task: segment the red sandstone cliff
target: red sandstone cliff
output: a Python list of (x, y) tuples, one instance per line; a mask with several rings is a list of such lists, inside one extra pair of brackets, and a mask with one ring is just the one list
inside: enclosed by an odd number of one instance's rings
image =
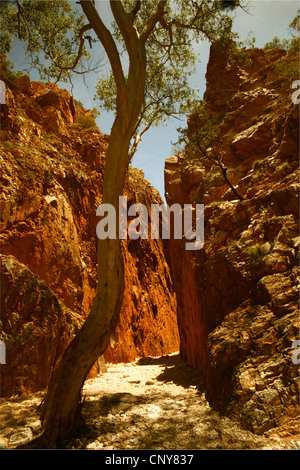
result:
[[(299, 335), (298, 284), (299, 224), (298, 203), (299, 177), (299, 107), (292, 103), (292, 82), (298, 78), (299, 54), (275, 50), (263, 51), (257, 49), (246, 51), (243, 58), (233, 62), (215, 43), (211, 48), (207, 74), (207, 88), (204, 98), (207, 107), (214, 116), (221, 115), (221, 125), (212, 146), (212, 154), (221, 156), (228, 170), (228, 177), (244, 200), (239, 201), (226, 183), (218, 167), (209, 161), (200, 161), (199, 152), (191, 152), (188, 146), (182, 153), (165, 161), (165, 190), (168, 204), (179, 203), (205, 203), (205, 235), (204, 246), (199, 252), (185, 251), (183, 240), (171, 240), (169, 246), (170, 265), (178, 303), (178, 318), (182, 356), (194, 367), (202, 371), (206, 381), (208, 397), (213, 404), (254, 432), (263, 433), (277, 426), (289, 433), (299, 431), (298, 378), (298, 366), (292, 362), (292, 343)], [(194, 131), (198, 117), (193, 114), (188, 123), (190, 137)]]
[[(6, 79), (6, 104), (1, 107), (1, 139), (0, 154), (2, 171), (1, 186), (1, 247), (2, 251), (1, 298), (1, 337), (7, 345), (7, 364), (1, 366), (1, 393), (6, 395), (23, 391), (38, 390), (46, 386), (57, 359), (89, 312), (95, 295), (97, 274), (96, 259), (96, 208), (100, 204), (105, 157), (109, 136), (102, 134), (96, 126), (92, 113), (76, 106), (73, 99), (66, 90), (60, 90), (56, 85), (30, 81), (28, 77), (24, 76), (11, 82)], [(119, 325), (116, 332), (117, 343), (114, 348), (109, 347), (105, 358), (113, 362), (130, 361), (139, 356), (171, 353), (179, 349), (175, 299), (168, 267), (165, 261), (162, 243), (158, 240), (153, 243), (140, 241), (123, 243), (126, 274), (126, 290)], [(133, 202), (149, 201), (160, 197), (139, 172), (131, 173), (127, 193)], [(140, 258), (146, 253), (146, 261), (144, 265)]]
[[(128, 240), (124, 242), (125, 282), (126, 288), (119, 323), (116, 329), (116, 343), (113, 348), (109, 346), (104, 354), (108, 362), (129, 362), (140, 356), (145, 357), (151, 355), (157, 356), (174, 352), (179, 350), (179, 337), (177, 325), (177, 304), (169, 267), (166, 261), (163, 240), (154, 240), (148, 239)], [(162, 204), (163, 202), (157, 190), (151, 187), (150, 183), (143, 178), (143, 171), (135, 169), (130, 169), (127, 184), (124, 193), (127, 197), (128, 207), (136, 203), (144, 204), (148, 210), (148, 214), (151, 215), (151, 204)]]

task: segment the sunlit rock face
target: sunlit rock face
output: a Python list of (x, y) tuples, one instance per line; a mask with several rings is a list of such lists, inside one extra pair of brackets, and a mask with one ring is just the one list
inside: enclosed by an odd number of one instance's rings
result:
[[(298, 78), (299, 53), (280, 50), (263, 51), (256, 49), (245, 51), (239, 61), (232, 63), (224, 51), (215, 43), (211, 48), (206, 77), (207, 87), (204, 98), (208, 108), (222, 117), (219, 132), (212, 146), (212, 154), (220, 154), (228, 170), (228, 178), (244, 200), (240, 201), (226, 183), (218, 167), (207, 161), (200, 161), (198, 153), (192, 155), (188, 147), (178, 155), (168, 158), (165, 165), (165, 187), (168, 204), (179, 203), (203, 203), (205, 207), (205, 234), (204, 247), (198, 252), (186, 251), (182, 240), (171, 240), (168, 246), (171, 271), (178, 302), (178, 318), (182, 356), (194, 367), (202, 371), (206, 381), (208, 397), (212, 404), (254, 432), (263, 433), (280, 426), (283, 432), (295, 432), (298, 427), (298, 370), (292, 345), (299, 332), (298, 287), (299, 220), (298, 207), (299, 173), (299, 106), (292, 102), (292, 82)], [(197, 115), (192, 115), (188, 121), (189, 131), (191, 135), (197, 123)]]
[[(6, 343), (8, 363), (1, 366), (2, 394), (11, 394), (44, 388), (47, 384), (55, 363), (90, 311), (97, 287), (96, 210), (101, 201), (103, 178), (109, 135), (103, 135), (96, 125), (92, 112), (78, 106), (68, 92), (51, 83), (32, 82), (25, 76), (11, 82), (4, 78), (6, 86), (6, 104), (1, 106), (1, 248), (5, 272), (3, 279), (6, 287), (2, 289), (1, 336)], [(105, 354), (106, 359), (115, 362), (134, 360), (137, 356), (167, 354), (179, 350), (175, 295), (161, 240), (128, 241), (123, 244), (126, 280), (126, 288), (119, 324), (112, 343)], [(127, 178), (126, 193), (131, 202), (160, 202), (159, 195), (144, 178), (141, 172), (131, 170)], [(92, 375), (101, 369), (102, 361), (93, 368)], [(24, 287), (20, 288), (20, 279), (24, 280)]]
[(126, 286), (119, 323), (116, 329), (114, 347), (109, 346), (105, 353), (105, 357), (108, 362), (129, 362), (140, 356), (143, 357), (151, 355), (158, 356), (175, 352), (179, 350), (179, 337), (177, 323), (177, 304), (169, 267), (167, 263), (164, 244), (162, 239), (151, 239), (151, 204), (161, 206), (163, 202), (159, 194), (143, 176), (143, 171), (130, 168), (124, 194), (127, 198), (127, 208), (135, 204), (143, 204), (147, 210), (147, 220), (149, 228), (148, 239), (129, 239), (123, 242), (123, 250), (125, 265), (125, 282)]

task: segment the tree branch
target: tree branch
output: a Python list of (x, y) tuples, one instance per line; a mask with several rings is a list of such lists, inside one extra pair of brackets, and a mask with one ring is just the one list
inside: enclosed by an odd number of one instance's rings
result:
[(126, 86), (126, 82), (123, 71), (121, 63), (119, 54), (114, 40), (110, 32), (106, 27), (102, 21), (94, 5), (93, 1), (89, 0), (80, 0), (80, 4), (89, 22), (103, 46), (109, 59), (112, 68), (116, 83), (117, 89), (119, 92), (123, 91)]
[(118, 26), (126, 44), (126, 48), (130, 58), (135, 54), (136, 50), (136, 45), (139, 38), (136, 29), (133, 25), (131, 18), (131, 14), (127, 13), (124, 8), (123, 3), (120, 1), (110, 0), (110, 4), (112, 12)]
[(145, 43), (150, 35), (153, 31), (157, 23), (164, 13), (164, 8), (167, 3), (168, 0), (160, 0), (157, 7), (156, 12), (151, 16), (142, 33), (141, 36), (142, 41)]
[(22, 37), (21, 30), (21, 19), (22, 19), (24, 23), (27, 30), (28, 36), (28, 43), (30, 48), (32, 40), (31, 30), (27, 23), (26, 19), (23, 14), (23, 9), (18, 0), (16, 0), (15, 4), (16, 3), (18, 11), (17, 15), (18, 31), (18, 37), (20, 41)]
[(158, 108), (153, 115), (152, 118), (146, 126), (141, 132), (137, 133), (138, 126), (142, 119), (140, 119), (135, 129), (136, 129), (135, 135), (134, 142), (129, 152), (129, 161), (131, 160), (133, 156), (137, 149), (139, 143), (143, 134), (149, 130), (153, 123), (157, 115), (160, 111)]
[[(203, 7), (203, 1), (199, 3), (195, 1), (192, 1), (193, 5), (195, 6), (196, 10), (193, 16), (188, 23), (185, 23), (176, 18), (171, 21), (167, 22), (163, 17), (159, 20), (162, 27), (169, 32), (171, 44), (171, 46), (173, 41), (172, 36), (172, 28), (174, 25), (183, 29), (194, 30), (198, 31), (201, 30), (212, 43), (213, 39), (207, 32), (197, 26), (197, 22), (203, 13), (202, 5)], [(217, 6), (216, 9), (217, 11)]]
[(80, 29), (79, 34), (80, 39), (80, 43), (77, 55), (74, 62), (72, 66), (64, 67), (60, 66), (55, 60), (55, 58), (52, 58), (53, 62), (58, 69), (62, 70), (70, 70), (75, 71), (75, 67), (76, 68), (81, 57), (84, 45), (85, 36), (84, 38), (83, 33), (89, 30), (93, 28), (92, 27), (89, 23)]
[(228, 169), (227, 169), (219, 155), (215, 157), (210, 156), (207, 150), (203, 149), (202, 145), (201, 145), (196, 131), (196, 136), (197, 145), (202, 154), (204, 159), (208, 159), (211, 162), (219, 167), (225, 181), (228, 185), (236, 197), (241, 201), (245, 200), (244, 199), (237, 191), (230, 181), (227, 176), (227, 173)]
[(135, 19), (137, 14), (141, 7), (141, 0), (137, 0), (136, 3), (135, 7), (134, 8), (130, 14), (131, 21), (132, 23), (132, 25)]

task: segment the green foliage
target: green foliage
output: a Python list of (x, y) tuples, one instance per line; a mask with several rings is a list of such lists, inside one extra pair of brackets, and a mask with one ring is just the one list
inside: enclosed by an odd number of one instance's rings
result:
[(182, 180), (181, 177), (176, 178), (174, 181), (173, 179), (173, 183), (177, 185), (181, 185), (182, 184)]
[(222, 115), (218, 113), (210, 111), (207, 107), (204, 101), (200, 101), (193, 109), (190, 119), (190, 128), (180, 128), (178, 129), (180, 136), (179, 143), (184, 143), (187, 145), (189, 154), (199, 150), (204, 154), (208, 148), (212, 145), (214, 141), (217, 137), (222, 119)]
[[(236, 35), (232, 33), (232, 9), (240, 4), (241, 0), (230, 1), (214, 0), (202, 2), (174, 0), (164, 4), (163, 14), (155, 24), (146, 40), (146, 53), (147, 57), (145, 98), (136, 127), (133, 132), (134, 142), (131, 150), (134, 152), (142, 134), (151, 127), (163, 124), (171, 117), (179, 118), (190, 113), (196, 102), (197, 92), (189, 86), (189, 77), (194, 73), (197, 59), (193, 51), (194, 42), (232, 39)], [(83, 31), (87, 22), (85, 16), (80, 14), (76, 2), (47, 0), (11, 0), (1, 3), (0, 27), (1, 25), (0, 44), (2, 54), (6, 54), (11, 50), (13, 38), (17, 38), (25, 42), (27, 59), (39, 72), (42, 79), (69, 80), (74, 72), (83, 73), (87, 70), (85, 62), (89, 55), (85, 46), (82, 48), (84, 41)], [(134, 0), (123, 0), (122, 3), (127, 13), (134, 14), (132, 21), (139, 36), (144, 33), (145, 26), (159, 7), (161, 0), (150, 0), (138, 2)], [(116, 112), (116, 88), (114, 74), (109, 71), (100, 77), (95, 94), (100, 101), (102, 109)], [(127, 45), (118, 26), (114, 22), (110, 30), (119, 52), (124, 71), (128, 62)], [(101, 17), (101, 8), (95, 4)], [(89, 34), (94, 34), (92, 29), (88, 26)], [(87, 35), (90, 39), (90, 44), (96, 40)]]
[[(133, 134), (141, 136), (151, 126), (157, 126), (163, 124), (171, 117), (180, 118), (189, 114), (198, 101), (197, 90), (189, 86), (189, 78), (194, 72), (198, 60), (193, 51), (193, 41), (199, 42), (207, 38), (211, 41), (235, 37), (231, 30), (232, 24), (232, 19), (222, 1), (202, 2), (201, 11), (197, 17), (198, 2), (176, 0), (166, 4), (164, 8), (165, 13), (163, 21), (158, 23), (149, 38), (146, 45), (147, 58), (146, 81), (146, 90), (144, 102), (138, 122)], [(97, 85), (95, 98), (99, 99), (101, 108), (110, 111), (116, 112), (116, 86), (113, 74), (111, 73), (102, 74)], [(141, 3), (135, 22), (135, 27), (140, 35), (147, 21), (157, 8), (158, 0), (148, 0)], [(119, 50), (126, 50), (124, 42), (116, 25), (114, 25), (114, 37), (119, 46)], [(136, 0), (123, 0), (127, 12), (132, 12), (136, 4)], [(126, 51), (123, 55), (123, 61), (127, 61)], [(190, 20), (196, 16), (196, 20)]]
[(97, 124), (96, 124), (94, 116), (88, 115), (77, 115), (76, 118), (76, 120), (72, 127), (80, 130), (91, 128), (97, 128)]
[(280, 40), (278, 37), (274, 37), (271, 41), (267, 42), (264, 47), (265, 50), (272, 49), (283, 49), (289, 52), (294, 51), (299, 52), (300, 48), (300, 37), (296, 37), (288, 40), (289, 39), (284, 39)]
[[(184, 153), (188, 160), (197, 158), (198, 160), (210, 165), (213, 171), (217, 170), (237, 198), (242, 201), (244, 199), (237, 191), (228, 178), (228, 169), (222, 160), (221, 151), (211, 150), (220, 132), (220, 126), (222, 122), (223, 118), (222, 114), (211, 111), (206, 105), (205, 101), (200, 101), (200, 102), (190, 117), (190, 121), (188, 129), (178, 129), (181, 135), (179, 141), (186, 143), (187, 147)], [(200, 187), (199, 185), (198, 192)]]
[(1, 145), (6, 149), (9, 150), (11, 149), (15, 149), (19, 147), (20, 146), (16, 143), (12, 141), (1, 141)]
[(12, 81), (17, 78), (21, 77), (23, 75), (21, 72), (17, 71), (14, 70), (14, 63), (6, 59), (6, 57), (2, 54), (1, 53), (0, 62), (0, 77), (4, 77), (10, 81)]
[(276, 36), (270, 41), (265, 44), (264, 48), (265, 50), (275, 48), (283, 49), (287, 51), (293, 51), (300, 52), (300, 39), (299, 35), (300, 31), (300, 8), (296, 16), (290, 24), (289, 27), (290, 32), (293, 37), (292, 39), (283, 39), (281, 40)]
[(80, 107), (84, 108), (82, 107), (84, 107), (82, 102), (80, 100), (74, 99), (74, 102), (75, 106)]
[(262, 245), (258, 244), (253, 245), (246, 248), (246, 253), (248, 257), (250, 264), (254, 265), (260, 262), (264, 256), (268, 254), (269, 253), (271, 248), (269, 243), (267, 241), (266, 243)]
[(239, 0), (221, 0), (221, 3), (224, 9), (228, 8), (229, 9), (233, 9), (240, 5), (240, 4)]
[(299, 8), (296, 16), (290, 24), (289, 27), (290, 30), (293, 37), (294, 36), (295, 38), (295, 34), (299, 34), (300, 32), (300, 10)]
[(277, 74), (278, 78), (280, 78), (279, 77), (292, 82), (293, 81), (299, 78), (299, 66), (298, 59), (287, 64), (285, 63), (275, 63), (275, 70)]
[(276, 35), (272, 40), (266, 43), (264, 47), (265, 50), (275, 48), (288, 50), (289, 43), (290, 41), (286, 39), (284, 39), (280, 40)]
[[(42, 79), (48, 80), (49, 78), (66, 81), (70, 79), (71, 73), (70, 68), (74, 62), (79, 46), (79, 31), (84, 24), (85, 19), (84, 15), (79, 15), (78, 11), (74, 10), (71, 5), (67, 0), (54, 1), (55, 0), (38, 0), (32, 1), (28, 0), (10, 1), (0, 1), (0, 47), (1, 55), (5, 55), (10, 52), (14, 38), (24, 41), (26, 45), (26, 57), (30, 65), (38, 69)], [(82, 57), (88, 58), (89, 56), (85, 48), (83, 48)]]
[(290, 40), (289, 51), (300, 52), (300, 37), (295, 37)]
[(224, 50), (224, 54), (226, 54), (227, 58), (227, 69), (230, 70), (234, 64), (242, 63), (243, 61), (246, 66), (252, 65), (252, 60), (246, 57), (246, 50), (255, 48), (256, 38), (252, 36), (252, 32), (249, 32), (247, 39), (244, 41), (234, 41), (229, 38), (226, 39), (221, 42), (220, 45)]
[(264, 159), (257, 159), (259, 160), (255, 160), (252, 165), (253, 172), (258, 174), (266, 172), (265, 171), (266, 163)]

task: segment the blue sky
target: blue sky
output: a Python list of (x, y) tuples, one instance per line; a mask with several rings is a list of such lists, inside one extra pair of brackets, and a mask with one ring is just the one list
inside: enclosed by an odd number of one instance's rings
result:
[[(256, 38), (256, 47), (261, 47), (275, 36), (281, 39), (290, 38), (288, 27), (295, 16), (300, 5), (299, 0), (248, 0), (248, 14), (239, 8), (235, 14), (234, 29), (239, 35), (241, 40), (246, 40), (249, 33)], [(158, 189), (162, 197), (164, 197), (164, 159), (172, 155), (172, 142), (176, 142), (177, 138), (176, 128), (185, 124), (174, 119), (164, 126), (150, 129), (143, 137), (137, 152), (133, 158), (132, 165), (143, 170), (146, 177), (154, 187)], [(93, 99), (95, 92), (96, 74), (91, 73), (84, 84), (80, 77), (74, 79), (72, 93), (75, 98), (81, 101), (86, 109), (94, 108), (97, 104)], [(191, 84), (200, 89), (200, 98), (205, 90), (205, 77), (206, 67), (209, 56), (209, 44), (205, 42), (197, 45), (196, 52), (200, 59), (196, 74), (191, 79)], [(24, 65), (24, 51), (17, 42), (9, 58), (14, 62), (16, 70), (21, 70)], [(97, 122), (100, 129), (103, 133), (110, 133), (113, 117), (103, 112)], [(101, 0), (101, 8), (108, 24), (110, 16), (106, 0)], [(94, 53), (99, 53), (103, 57), (101, 46), (96, 44), (93, 48)], [(34, 81), (39, 79), (37, 73), (33, 72), (29, 74)], [(58, 85), (71, 91), (71, 86), (64, 83)]]

